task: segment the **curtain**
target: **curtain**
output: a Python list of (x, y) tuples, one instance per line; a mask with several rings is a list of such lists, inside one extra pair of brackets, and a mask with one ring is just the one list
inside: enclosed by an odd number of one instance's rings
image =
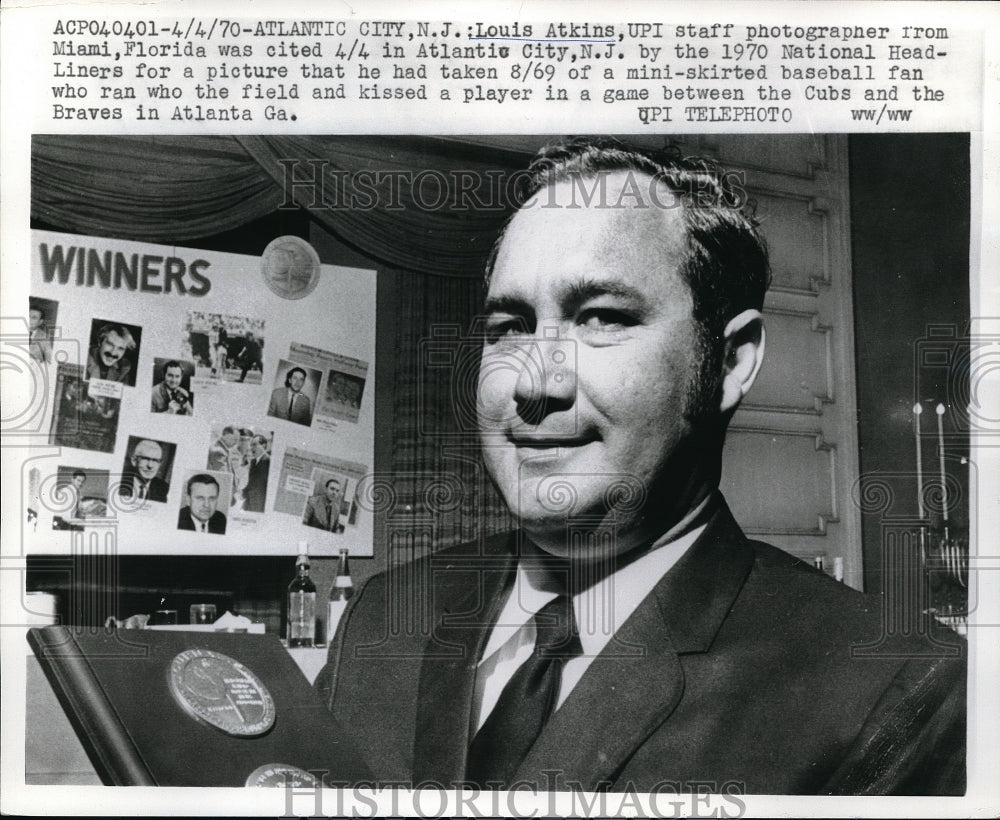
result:
[(33, 139), (32, 218), (87, 234), (157, 242), (182, 242), (229, 231), (283, 207), (302, 207), (334, 236), (380, 264), (429, 275), (479, 278), (493, 240), (506, 217), (505, 178), (520, 165), (515, 155), (493, 153), (490, 160), (450, 143), (428, 139), (395, 137), (197, 136), (155, 137), (41, 135)]

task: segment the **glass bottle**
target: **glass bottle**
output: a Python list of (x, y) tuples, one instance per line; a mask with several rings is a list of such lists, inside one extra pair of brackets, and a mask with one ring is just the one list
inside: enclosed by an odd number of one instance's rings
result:
[(310, 576), (310, 566), (307, 550), (307, 542), (299, 542), (299, 553), (296, 564), (296, 576), (288, 587), (288, 646), (293, 647), (312, 647), (314, 642), (316, 623), (316, 587)]
[(348, 602), (355, 592), (349, 569), (349, 557), (347, 548), (341, 548), (336, 576), (330, 590), (329, 596), (326, 629), (327, 628), (326, 636), (327, 644), (331, 643), (334, 637), (338, 623), (346, 608)]

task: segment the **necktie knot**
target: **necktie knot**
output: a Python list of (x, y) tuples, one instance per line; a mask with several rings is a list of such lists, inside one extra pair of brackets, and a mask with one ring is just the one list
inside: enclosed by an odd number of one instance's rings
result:
[(572, 599), (565, 595), (560, 595), (547, 603), (534, 614), (534, 621), (536, 630), (535, 653), (541, 658), (561, 658), (566, 659), (582, 653), (573, 610)]

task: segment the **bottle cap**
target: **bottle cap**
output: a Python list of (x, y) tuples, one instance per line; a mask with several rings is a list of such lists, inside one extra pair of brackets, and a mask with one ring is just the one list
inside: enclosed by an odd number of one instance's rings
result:
[(297, 564), (309, 563), (309, 559), (307, 553), (301, 552), (297, 557)]

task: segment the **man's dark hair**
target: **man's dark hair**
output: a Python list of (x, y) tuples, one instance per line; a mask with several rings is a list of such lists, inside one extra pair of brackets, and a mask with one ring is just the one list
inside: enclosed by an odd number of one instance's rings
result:
[(194, 483), (199, 483), (209, 485), (214, 485), (218, 489), (220, 489), (217, 479), (211, 475), (204, 473), (200, 474), (197, 474), (188, 479), (186, 486), (186, 491), (190, 497), (191, 488)]
[(75, 470), (72, 474), (72, 478), (74, 479), (78, 477), (82, 477), (86, 480), (87, 474), (82, 470)]
[[(761, 309), (770, 278), (767, 250), (746, 193), (735, 174), (725, 172), (714, 163), (703, 158), (682, 158), (677, 148), (654, 151), (634, 148), (616, 139), (583, 137), (544, 146), (535, 156), (526, 172), (519, 177), (516, 201), (522, 204), (550, 184), (575, 179), (587, 179), (614, 172), (632, 172), (650, 177), (667, 188), (674, 196), (667, 202), (654, 201), (657, 207), (680, 206), (687, 237), (686, 258), (680, 273), (689, 288), (693, 302), (693, 317), (698, 326), (702, 357), (699, 407), (689, 408), (695, 414), (714, 408), (721, 383), (724, 329), (730, 319), (747, 309)], [(501, 244), (516, 210), (502, 229), (486, 263), (486, 283), (490, 280)]]
[(303, 368), (299, 367), (294, 367), (290, 369), (286, 375), (285, 384), (286, 388), (291, 386), (291, 378), (294, 373), (299, 372), (303, 377), (303, 379), (307, 379), (307, 373)]
[(335, 483), (338, 487), (339, 488), (340, 487), (340, 483), (339, 479), (335, 478), (330, 478), (332, 479), (328, 479), (324, 486), (325, 488), (329, 487), (331, 483)]
[(179, 362), (175, 360), (171, 360), (164, 365), (163, 372), (165, 377), (168, 370), (172, 368), (176, 368), (181, 370), (183, 376), (183, 367)]

